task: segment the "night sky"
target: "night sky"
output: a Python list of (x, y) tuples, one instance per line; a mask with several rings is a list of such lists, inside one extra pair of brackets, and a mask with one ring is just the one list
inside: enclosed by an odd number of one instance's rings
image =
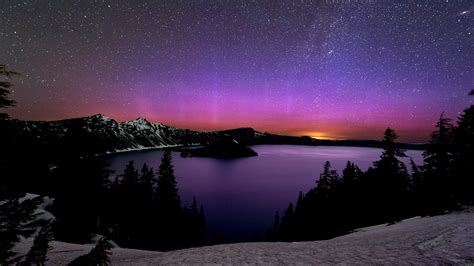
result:
[(436, 120), (442, 112), (454, 120), (462, 110), (472, 104), (474, 97), (467, 95), (474, 86), (474, 1), (381, 1), (188, 1), (30, 1), (2, 0), (0, 4), (0, 62), (23, 74), (14, 79), (14, 99), (19, 103), (8, 111), (15, 118), (41, 120), (61, 119), (102, 113), (118, 120), (127, 120), (143, 117), (170, 125), (201, 130), (209, 130), (248, 126), (261, 131), (326, 138), (379, 139), (387, 126), (395, 128), (403, 141), (416, 142), (427, 140)]

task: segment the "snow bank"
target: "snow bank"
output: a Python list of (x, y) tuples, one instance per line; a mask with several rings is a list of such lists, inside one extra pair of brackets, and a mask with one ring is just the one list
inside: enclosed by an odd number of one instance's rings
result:
[(26, 193), (26, 195), (19, 200), (21, 202), (25, 200), (28, 200), (40, 197), (43, 199), (42, 203), (38, 205), (38, 209), (35, 210), (35, 214), (37, 214), (37, 220), (51, 221), (55, 220), (55, 217), (49, 211), (45, 211), (47, 207), (52, 205), (54, 201), (54, 199), (48, 197), (42, 196), (36, 194)]
[[(474, 264), (474, 208), (467, 211), (433, 217), (414, 217), (393, 225), (381, 225), (359, 229), (357, 232), (329, 240), (321, 241), (286, 243), (244, 243), (212, 246), (167, 252), (156, 252), (117, 248), (113, 249), (112, 265), (146, 265), (169, 264), (209, 264), (213, 263), (226, 264), (332, 264), (340, 263), (357, 264)], [(57, 242), (53, 242), (54, 249), (50, 252), (48, 265), (63, 265), (80, 255), (87, 253), (93, 247), (89, 245), (79, 245)], [(24, 247), (29, 246), (26, 242), (32, 240), (28, 240), (17, 247), (20, 252), (26, 252)]]

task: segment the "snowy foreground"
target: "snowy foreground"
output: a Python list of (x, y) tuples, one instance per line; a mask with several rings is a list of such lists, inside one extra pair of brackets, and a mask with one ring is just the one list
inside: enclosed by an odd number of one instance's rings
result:
[[(169, 252), (155, 252), (117, 248), (113, 249), (111, 260), (113, 265), (197, 264), (210, 264), (214, 263), (223, 264), (320, 264), (352, 263), (365, 264), (405, 264), (409, 263), (420, 264), (474, 264), (474, 207), (468, 211), (433, 217), (422, 218), (418, 217), (408, 219), (393, 225), (380, 225), (361, 229), (354, 233), (324, 241), (285, 243), (245, 243), (221, 245), (187, 249)], [(88, 245), (80, 245), (58, 242), (53, 242), (54, 249), (50, 251), (48, 265), (66, 264), (75, 258), (89, 251), (92, 246)], [(20, 252), (24, 254), (31, 244), (31, 240), (26, 240), (16, 248)]]

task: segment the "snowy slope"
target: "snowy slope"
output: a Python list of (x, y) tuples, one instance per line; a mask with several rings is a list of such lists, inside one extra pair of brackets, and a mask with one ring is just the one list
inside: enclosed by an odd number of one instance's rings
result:
[[(117, 248), (113, 249), (112, 265), (146, 265), (169, 264), (209, 264), (213, 263), (226, 264), (326, 264), (346, 263), (355, 264), (474, 264), (474, 208), (470, 211), (426, 218), (414, 217), (393, 225), (380, 225), (361, 229), (354, 233), (329, 240), (309, 242), (283, 243), (244, 243), (212, 246), (167, 252), (155, 252)], [(54, 247), (49, 256), (49, 265), (66, 264), (74, 258), (89, 251), (92, 246), (53, 242)], [(32, 240), (28, 240), (18, 246), (18, 250), (24, 253)]]
[(12, 133), (11, 140), (15, 149), (20, 149), (24, 144), (28, 150), (40, 150), (47, 151), (53, 154), (83, 155), (100, 154), (128, 150), (133, 150), (146, 148), (169, 147), (180, 145), (187, 145), (204, 142), (215, 133), (201, 132), (176, 128), (156, 123), (152, 123), (143, 118), (139, 118), (132, 121), (119, 122), (100, 114), (94, 116), (71, 119), (55, 121), (17, 121), (12, 124)]

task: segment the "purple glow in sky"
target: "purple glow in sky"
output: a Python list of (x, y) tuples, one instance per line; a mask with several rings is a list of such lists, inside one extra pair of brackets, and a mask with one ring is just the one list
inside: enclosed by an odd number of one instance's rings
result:
[(204, 130), (249, 126), (261, 131), (295, 135), (308, 135), (324, 138), (379, 139), (387, 126), (395, 128), (403, 141), (417, 142), (427, 140), (436, 120), (442, 112), (453, 119), (474, 100), (466, 95), (474, 86), (474, 17), (472, 1), (286, 1), (33, 1), (4, 0), (0, 12), (0, 62), (21, 73), (13, 82), (18, 106), (9, 110), (11, 116), (23, 119), (58, 119), (102, 113), (120, 120), (142, 117), (176, 126)]

